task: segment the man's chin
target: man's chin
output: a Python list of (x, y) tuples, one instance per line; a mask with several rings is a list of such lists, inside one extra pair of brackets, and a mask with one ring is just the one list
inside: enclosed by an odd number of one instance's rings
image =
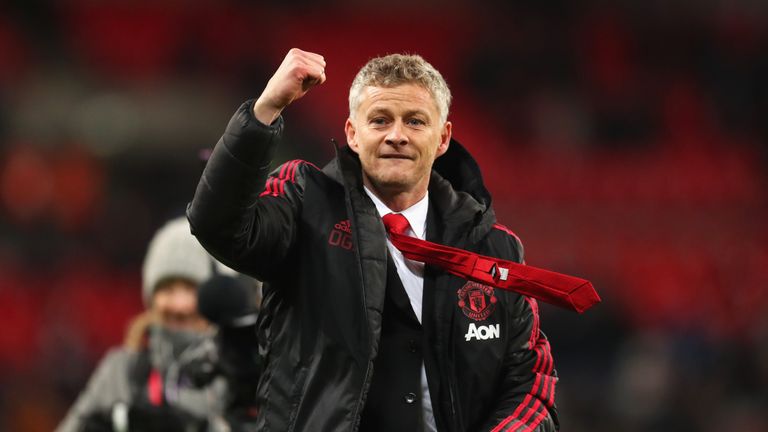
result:
[(394, 192), (408, 189), (409, 183), (406, 178), (401, 175), (393, 175), (391, 176), (383, 176), (375, 178), (371, 178), (371, 182), (374, 188), (378, 189), (382, 191)]

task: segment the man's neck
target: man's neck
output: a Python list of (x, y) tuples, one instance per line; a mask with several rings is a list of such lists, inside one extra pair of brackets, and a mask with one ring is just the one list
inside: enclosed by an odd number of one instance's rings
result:
[(398, 194), (394, 196), (390, 197), (383, 197), (377, 194), (377, 195), (388, 208), (395, 212), (401, 212), (411, 207), (417, 203), (424, 198), (426, 191), (418, 195), (410, 194)]
[(407, 191), (397, 190), (390, 190), (383, 188), (378, 188), (365, 178), (364, 180), (364, 185), (369, 191), (375, 195), (391, 210), (395, 212), (401, 212), (409, 208), (423, 199), (427, 192), (426, 184), (422, 187)]

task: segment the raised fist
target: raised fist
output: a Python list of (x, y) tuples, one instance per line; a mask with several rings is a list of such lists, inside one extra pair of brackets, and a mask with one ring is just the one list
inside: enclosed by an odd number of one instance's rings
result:
[(324, 82), (326, 78), (325, 73), (326, 64), (323, 56), (293, 48), (288, 53), (279, 67), (267, 84), (261, 95), (255, 103), (253, 108), (254, 116), (263, 123), (269, 125), (279, 116), (282, 110), (295, 100), (305, 95), (311, 88)]

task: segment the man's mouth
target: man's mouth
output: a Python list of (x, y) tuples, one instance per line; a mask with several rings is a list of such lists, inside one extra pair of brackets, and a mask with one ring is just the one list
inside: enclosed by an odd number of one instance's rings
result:
[(396, 159), (409, 160), (412, 158), (408, 156), (401, 154), (384, 154), (386, 155), (381, 155), (380, 158), (385, 159)]

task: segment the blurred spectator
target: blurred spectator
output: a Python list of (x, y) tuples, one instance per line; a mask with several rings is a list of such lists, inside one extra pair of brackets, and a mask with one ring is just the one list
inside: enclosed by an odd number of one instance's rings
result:
[(86, 387), (58, 429), (62, 431), (120, 430), (164, 430), (169, 431), (212, 430), (228, 430), (221, 417), (224, 409), (226, 387), (222, 380), (215, 380), (200, 389), (180, 372), (181, 366), (192, 360), (203, 347), (210, 324), (197, 313), (197, 286), (218, 272), (217, 267), (223, 267), (209, 256), (190, 233), (187, 219), (179, 218), (170, 222), (158, 231), (149, 246), (142, 271), (143, 295), (147, 310), (132, 321), (122, 347), (111, 350), (100, 363)]

